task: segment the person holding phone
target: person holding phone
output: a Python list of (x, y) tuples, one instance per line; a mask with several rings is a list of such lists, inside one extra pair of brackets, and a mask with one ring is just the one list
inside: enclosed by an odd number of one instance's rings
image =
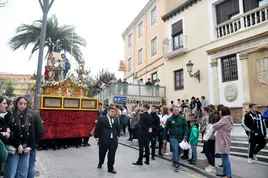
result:
[(34, 131), (32, 125), (32, 120), (33, 116), (28, 112), (28, 100), (24, 97), (20, 97), (15, 101), (14, 108), (13, 117), (11, 122), (9, 126), (11, 131), (9, 142), (9, 144), (15, 148), (16, 148), (16, 150), (14, 154), (9, 154), (5, 164), (4, 174), (4, 178), (27, 178), (29, 166), (30, 151), (31, 151), (34, 139)]

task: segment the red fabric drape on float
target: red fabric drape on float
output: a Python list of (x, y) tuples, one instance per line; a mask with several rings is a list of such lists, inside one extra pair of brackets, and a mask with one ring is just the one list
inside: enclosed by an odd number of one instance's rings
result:
[(69, 138), (78, 138), (87, 137), (91, 135), (91, 132), (96, 125), (95, 120), (99, 119), (98, 118), (98, 112), (94, 111), (73, 111), (45, 110), (41, 110), (40, 113), (41, 117), (44, 122), (45, 134), (43, 138), (44, 139), (48, 139)]

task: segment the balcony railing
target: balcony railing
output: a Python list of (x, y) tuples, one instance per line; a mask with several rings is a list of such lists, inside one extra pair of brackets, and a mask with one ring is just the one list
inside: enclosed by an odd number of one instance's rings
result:
[(236, 32), (246, 28), (248, 28), (268, 21), (268, 4), (255, 9), (254, 9), (235, 18), (229, 20), (223, 23), (216, 26), (217, 38), (220, 38)]
[(187, 52), (186, 45), (186, 36), (184, 35), (180, 35), (176, 38), (174, 37), (170, 39), (168, 39), (163, 43), (164, 51), (164, 57), (169, 58), (171, 58), (182, 54)]
[(124, 96), (129, 96), (154, 97), (165, 98), (166, 96), (166, 89), (165, 87), (157, 86), (136, 85), (126, 84), (113, 84), (111, 85), (110, 85), (101, 91), (98, 96), (100, 100), (101, 99), (106, 99), (111, 96), (113, 95)]

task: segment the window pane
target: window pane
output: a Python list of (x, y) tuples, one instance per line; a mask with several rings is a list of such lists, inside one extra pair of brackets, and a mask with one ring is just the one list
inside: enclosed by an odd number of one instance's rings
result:
[(142, 50), (141, 48), (138, 52), (138, 63), (139, 65), (142, 64)]
[(157, 19), (156, 7), (154, 7), (151, 12), (151, 25), (154, 25), (156, 23)]
[(128, 37), (128, 47), (131, 47), (132, 43), (132, 35), (131, 33)]
[(128, 72), (131, 71), (131, 64), (132, 62), (130, 57), (128, 60)]
[(179, 36), (178, 35), (174, 37), (173, 36), (174, 49), (178, 49), (179, 47)]
[(157, 37), (155, 37), (151, 42), (151, 56), (153, 56), (157, 54)]
[(139, 25), (138, 29), (139, 31), (138, 30), (138, 35), (140, 38), (143, 34), (143, 23), (142, 21)]
[(222, 81), (224, 82), (238, 80), (238, 75), (237, 64), (237, 60), (236, 55), (233, 55), (229, 56), (222, 58)]
[(183, 73), (183, 69), (181, 69), (179, 70), (174, 72), (175, 76), (175, 90), (182, 89), (184, 88), (184, 78), (182, 77), (184, 77)]

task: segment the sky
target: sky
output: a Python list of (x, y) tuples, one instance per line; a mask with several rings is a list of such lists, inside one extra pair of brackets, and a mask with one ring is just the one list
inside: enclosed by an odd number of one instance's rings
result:
[[(117, 78), (123, 78), (123, 72), (119, 72), (118, 69), (120, 60), (124, 60), (124, 42), (121, 35), (146, 4), (148, 0), (72, 0), (55, 0), (53, 5), (49, 12), (48, 17), (50, 17), (54, 13), (57, 17), (60, 25), (69, 24), (75, 26), (77, 34), (83, 37), (87, 42), (87, 48), (82, 48), (83, 56), (85, 57), (86, 65), (86, 69), (90, 69), (93, 76), (94, 76), (103, 68), (115, 73)], [(0, 7), (0, 72), (4, 72), (16, 74), (34, 74), (37, 70), (38, 52), (37, 50), (29, 61), (30, 52), (33, 46), (30, 46), (25, 50), (21, 48), (15, 51), (11, 50), (8, 44), (9, 39), (15, 35), (15, 29), (21, 24), (31, 24), (34, 20), (38, 20), (42, 18), (42, 12), (38, 0), (9, 0), (9, 3), (4, 7)], [(74, 69), (78, 66), (74, 59), (70, 62)]]

